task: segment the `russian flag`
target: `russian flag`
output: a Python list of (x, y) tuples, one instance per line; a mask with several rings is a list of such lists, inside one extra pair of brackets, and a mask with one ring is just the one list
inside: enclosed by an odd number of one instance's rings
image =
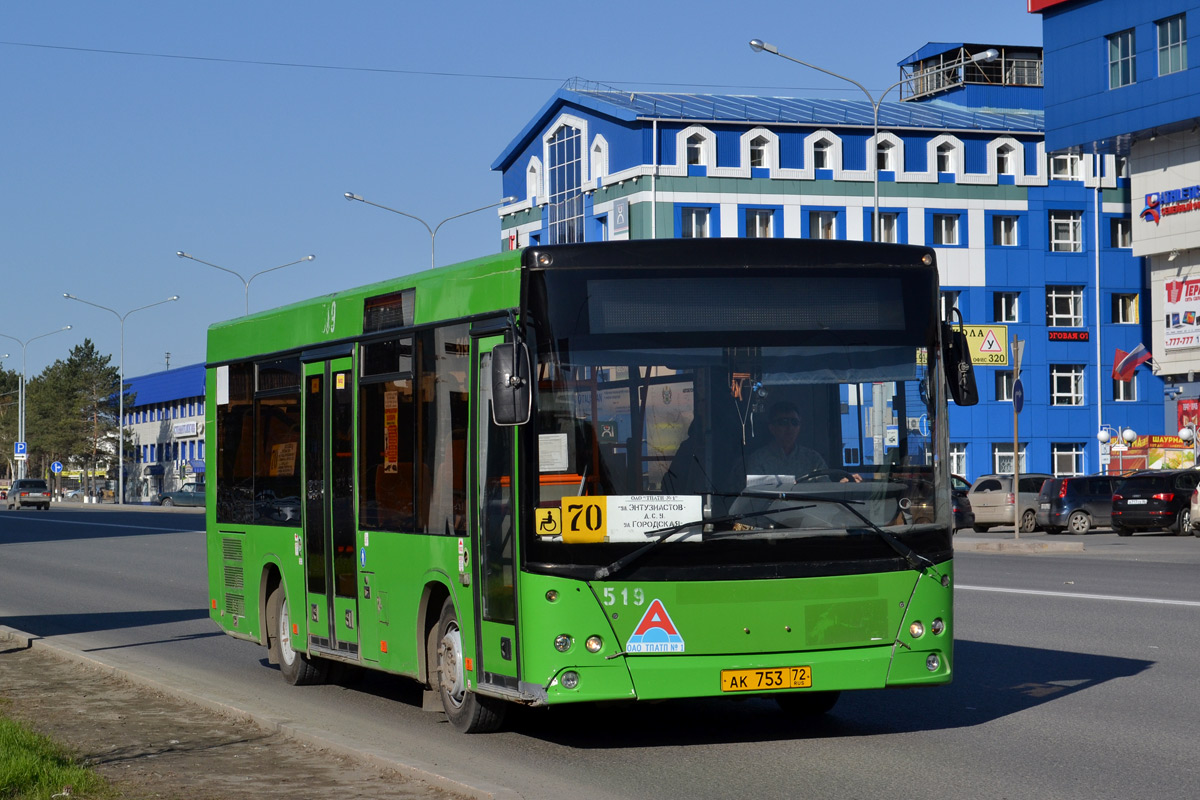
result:
[(1139, 343), (1133, 350), (1127, 353), (1118, 348), (1115, 354), (1112, 376), (1115, 380), (1128, 381), (1132, 380), (1136, 369), (1140, 365), (1152, 359), (1152, 354), (1145, 348), (1144, 344)]

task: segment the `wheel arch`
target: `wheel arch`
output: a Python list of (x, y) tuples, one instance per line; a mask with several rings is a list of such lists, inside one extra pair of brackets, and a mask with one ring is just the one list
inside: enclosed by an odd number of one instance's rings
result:
[(270, 622), (267, 611), (268, 600), (275, 589), (284, 584), (282, 571), (277, 563), (268, 560), (262, 567), (259, 584), (258, 609), (258, 623), (259, 643), (268, 647), (268, 663), (275, 664), (278, 660), (278, 647), (272, 640), (270, 636)]
[(417, 610), (418, 625), (416, 629), (417, 636), (416, 649), (418, 660), (418, 679), (424, 682), (427, 686), (432, 685), (427, 645), (430, 635), (439, 623), (442, 608), (446, 600), (453, 597), (453, 590), (443, 579), (443, 575), (429, 577), (423, 589)]

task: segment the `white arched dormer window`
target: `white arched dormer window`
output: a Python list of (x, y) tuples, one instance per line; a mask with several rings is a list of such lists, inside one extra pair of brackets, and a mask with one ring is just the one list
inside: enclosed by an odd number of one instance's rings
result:
[(530, 158), (526, 173), (526, 196), (531, 203), (537, 201), (544, 201), (543, 185), (542, 180), (542, 165), (540, 159), (535, 156)]
[(740, 141), (742, 164), (743, 168), (777, 170), (779, 165), (779, 144), (777, 135), (763, 128), (754, 128), (742, 134)]
[(593, 140), (590, 150), (590, 157), (591, 177), (593, 180), (606, 177), (609, 173), (608, 154), (608, 147), (606, 139), (598, 134)]
[(1015, 161), (1016, 153), (1015, 148), (1011, 145), (1006, 143), (997, 148), (996, 153), (996, 171), (998, 175), (1015, 175), (1016, 169)]
[(957, 176), (956, 180), (961, 180), (964, 169), (964, 145), (959, 138), (946, 134), (934, 137), (928, 144), (927, 156), (929, 160), (928, 168), (933, 175), (933, 179), (937, 180), (937, 175), (951, 174)]
[(956, 170), (956, 150), (951, 143), (945, 142), (937, 146), (936, 153), (937, 173), (954, 173)]
[(685, 169), (689, 167), (700, 166), (711, 168), (716, 166), (715, 147), (715, 137), (713, 133), (702, 126), (690, 126), (677, 134), (677, 164)]
[(809, 134), (805, 139), (804, 145), (805, 157), (805, 164), (808, 169), (831, 170), (840, 173), (842, 162), (842, 143), (840, 138), (828, 130), (822, 129)]
[(816, 141), (813, 145), (813, 157), (812, 162), (814, 169), (832, 169), (832, 143), (828, 140), (823, 138)]

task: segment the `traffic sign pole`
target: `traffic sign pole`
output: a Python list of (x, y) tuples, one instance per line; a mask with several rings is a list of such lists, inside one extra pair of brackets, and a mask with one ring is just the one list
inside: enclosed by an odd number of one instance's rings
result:
[(1023, 389), (1020, 379), (1020, 364), (1024, 343), (1014, 334), (1012, 338), (1013, 384), (1013, 434), (1014, 438), (1013, 455), (1014, 462), (1013, 466), (1014, 528), (1014, 538), (1019, 539), (1021, 520), (1019, 448), (1019, 433), (1018, 416), (1023, 404)]

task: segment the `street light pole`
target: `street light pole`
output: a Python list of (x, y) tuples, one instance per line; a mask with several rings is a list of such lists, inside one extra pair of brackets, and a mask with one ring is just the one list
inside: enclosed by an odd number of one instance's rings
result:
[[(757, 39), (749, 41), (750, 48), (756, 52), (767, 52), (793, 62), (848, 82), (854, 85), (865, 94), (873, 109), (873, 131), (872, 144), (875, 152), (868, 154), (873, 185), (873, 210), (872, 241), (879, 241), (880, 224), (879, 213), (878, 178), (878, 155), (879, 109), (886, 95), (893, 89), (915, 79), (917, 76), (902, 79), (883, 90), (877, 101), (862, 84), (850, 78), (790, 56), (780, 52), (776, 46)], [(989, 49), (971, 56), (968, 63), (989, 62), (1000, 56), (996, 49)], [(962, 64), (952, 63), (922, 74), (922, 78), (959, 68)]]
[(343, 196), (350, 201), (357, 201), (389, 211), (409, 218), (421, 223), (430, 234), (431, 242), (431, 268), (436, 267), (435, 254), (436, 235), (441, 226), (449, 221), (508, 203), (514, 202), (517, 198), (513, 196), (507, 196), (496, 202), (451, 216), (444, 219), (435, 226), (430, 226), (425, 220), (412, 214), (382, 205), (366, 199), (360, 195), (347, 192)]
[[(0, 336), (18, 342), (22, 347), (22, 372), (19, 391), (18, 441), (26, 443), (25, 432), (25, 399), (27, 378), (26, 351), (28, 344), (38, 339), (71, 329), (70, 324), (56, 330), (30, 338), (23, 341), (8, 334), (0, 334)], [(18, 477), (22, 478), (26, 477), (27, 458), (18, 461)]]
[(245, 307), (245, 315), (248, 315), (248, 292), (250, 283), (257, 277), (263, 274), (301, 263), (314, 260), (316, 256), (311, 254), (300, 259), (284, 264), (254, 273), (248, 278), (235, 271), (197, 258), (183, 251), (177, 251), (176, 255), (180, 258), (186, 258), (234, 275), (242, 281), (244, 285)]
[(124, 398), (125, 390), (124, 367), (124, 329), (125, 319), (130, 315), (135, 312), (178, 300), (180, 296), (174, 295), (166, 299), (130, 310), (123, 315), (111, 308), (65, 293), (64, 298), (76, 301), (108, 311), (118, 318), (120, 325), (120, 349), (119, 372), (119, 407), (118, 424), (119, 446), (119, 469), (118, 486), (116, 494), (118, 505), (123, 505), (123, 497), (125, 489), (124, 470)]

